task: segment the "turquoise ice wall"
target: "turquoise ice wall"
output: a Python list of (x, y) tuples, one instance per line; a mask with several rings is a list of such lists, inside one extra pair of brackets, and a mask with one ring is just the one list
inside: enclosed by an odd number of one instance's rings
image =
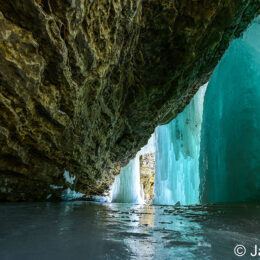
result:
[(235, 202), (260, 200), (260, 26), (258, 17), (244, 34), (242, 38), (234, 40), (228, 50), (215, 70), (209, 84), (205, 95), (201, 147), (200, 164), (201, 184), (200, 189), (202, 202)]
[(200, 143), (200, 135), (202, 119), (204, 94), (205, 94), (206, 86), (202, 86), (190, 103), (181, 114), (169, 124), (157, 127), (155, 132), (156, 144), (156, 163), (155, 186), (155, 195), (154, 204), (172, 205), (179, 202), (183, 205), (191, 204), (195, 204), (199, 202), (199, 186), (200, 182), (199, 177), (199, 165)]

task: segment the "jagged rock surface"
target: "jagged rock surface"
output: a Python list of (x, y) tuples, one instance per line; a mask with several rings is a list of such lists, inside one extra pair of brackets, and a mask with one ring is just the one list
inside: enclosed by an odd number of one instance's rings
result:
[[(0, 0), (0, 106), (1, 110), (0, 125), (0, 200), (44, 200), (48, 198), (59, 198), (61, 191), (67, 187), (88, 194), (101, 194), (107, 190), (121, 166), (125, 165), (146, 142), (156, 126), (172, 119), (185, 107), (200, 85), (206, 82), (233, 37), (239, 36), (253, 18), (259, 11), (260, 4), (259, 0), (216, 0), (212, 1), (200, 0), (195, 1), (185, 0), (95, 0), (65, 0)], [(66, 182), (63, 176), (65, 170), (77, 178), (72, 182)], [(52, 185), (63, 187), (54, 189)]]

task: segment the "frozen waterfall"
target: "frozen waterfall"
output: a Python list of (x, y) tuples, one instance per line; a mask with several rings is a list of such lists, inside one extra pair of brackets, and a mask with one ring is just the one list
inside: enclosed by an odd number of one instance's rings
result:
[(259, 201), (260, 197), (260, 24), (260, 20), (258, 17), (244, 34), (241, 38), (234, 40), (214, 72), (209, 84), (205, 97), (202, 131), (201, 150), (200, 165), (202, 202), (226, 202)]
[(117, 176), (115, 181), (111, 188), (112, 202), (139, 203), (143, 203), (143, 193), (140, 186), (140, 164), (139, 159), (142, 154), (156, 152), (155, 194), (154, 204), (172, 205), (179, 202), (183, 205), (194, 204), (199, 203), (199, 165), (200, 143), (200, 135), (202, 119), (204, 95), (207, 87), (204, 84), (199, 90), (190, 103), (181, 114), (169, 124), (157, 127), (155, 133), (151, 138), (146, 146), (141, 149), (133, 160), (125, 167), (121, 171), (120, 175)]
[(123, 167), (120, 173), (116, 178), (111, 188), (111, 198), (112, 202), (126, 203), (130, 203), (143, 204), (144, 202), (144, 197), (143, 192), (141, 188), (140, 181), (140, 163), (139, 159), (142, 154), (150, 153), (154, 153), (155, 149), (154, 140), (154, 135), (152, 135), (148, 142), (146, 146), (145, 146), (137, 153), (136, 157), (129, 162), (127, 166)]
[(199, 90), (190, 103), (181, 114), (180, 114), (171, 122), (169, 124), (157, 127), (155, 132), (156, 144), (156, 163), (155, 186), (155, 195), (154, 204), (172, 205), (179, 202), (183, 205), (191, 204), (195, 204), (199, 202), (199, 186), (200, 182), (199, 177), (199, 165), (200, 143), (200, 135), (202, 119), (204, 94), (206, 90), (206, 84), (199, 89)]

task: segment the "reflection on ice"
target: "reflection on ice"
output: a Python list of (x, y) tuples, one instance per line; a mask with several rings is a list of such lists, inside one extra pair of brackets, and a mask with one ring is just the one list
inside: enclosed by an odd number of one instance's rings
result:
[(260, 207), (256, 205), (245, 205), (241, 204), (235, 205), (173, 206), (156, 206), (125, 204), (106, 204), (79, 202), (67, 202), (65, 203), (28, 203), (0, 204), (0, 221), (5, 224), (0, 226), (0, 259), (140, 259), (236, 259), (233, 251), (236, 244), (243, 244), (251, 252), (256, 244), (260, 245), (260, 236), (257, 228), (260, 224)]

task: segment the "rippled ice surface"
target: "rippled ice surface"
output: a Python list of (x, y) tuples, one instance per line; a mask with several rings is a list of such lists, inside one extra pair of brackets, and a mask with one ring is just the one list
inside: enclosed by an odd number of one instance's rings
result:
[[(184, 207), (180, 206), (156, 206), (121, 204), (103, 204), (80, 202), (65, 202), (63, 203), (18, 203), (0, 204), (0, 259), (27, 259), (122, 259), (259, 259), (259, 257), (250, 258), (250, 252), (254, 252), (255, 243), (260, 246), (260, 205), (221, 205)], [(238, 258), (234, 253), (234, 247), (238, 244), (243, 244), (247, 249), (246, 256)]]

